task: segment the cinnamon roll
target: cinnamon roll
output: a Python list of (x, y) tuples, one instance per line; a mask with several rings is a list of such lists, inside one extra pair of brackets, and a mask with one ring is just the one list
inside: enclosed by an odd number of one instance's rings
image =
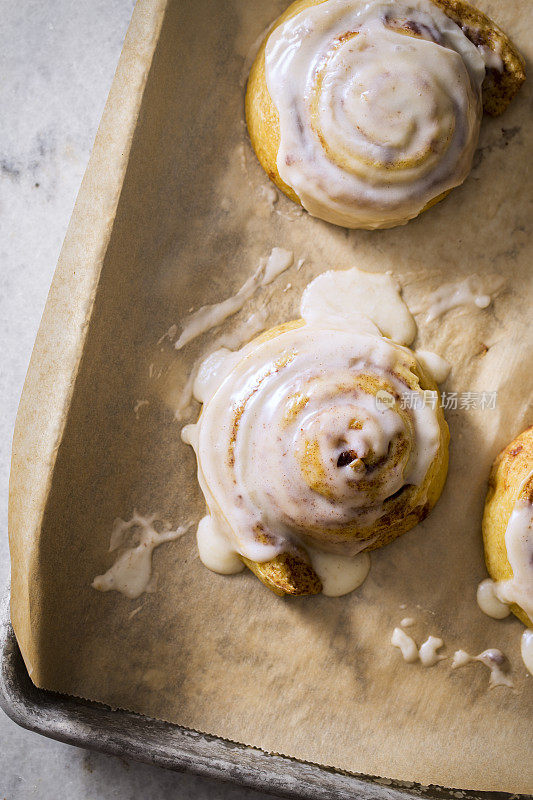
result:
[[(340, 568), (335, 559), (351, 558), (384, 545), (409, 530), (428, 515), (440, 495), (447, 475), (449, 433), (439, 401), (437, 386), (416, 359), (412, 351), (383, 337), (368, 319), (360, 328), (353, 319), (345, 324), (338, 318), (315, 318), (310, 312), (307, 320), (299, 319), (271, 329), (234, 354), (226, 350), (209, 357), (198, 377), (194, 394), (204, 403), (198, 423), (184, 430), (184, 439), (196, 448), (199, 481), (210, 513), (199, 531), (204, 562), (217, 572), (235, 572), (235, 555), (277, 594), (299, 595), (320, 593), (329, 570)], [(209, 546), (204, 539), (207, 525), (212, 533)], [(344, 593), (324, 588), (325, 594)]]
[(510, 606), (511, 611), (529, 628), (533, 628), (533, 427), (530, 427), (509, 444), (497, 457), (491, 470), (482, 526), (486, 562), (489, 574), (494, 582), (491, 590), (499, 601)]
[(489, 18), (462, 0), (296, 0), (278, 20), (264, 42), (251, 69), (246, 96), (246, 118), (251, 141), (260, 162), (272, 181), (287, 195), (314, 216), (350, 228), (387, 228), (405, 223), (446, 196), (468, 176), (477, 142), (483, 109), (492, 114), (501, 114), (525, 79), (523, 59), (509, 39)]

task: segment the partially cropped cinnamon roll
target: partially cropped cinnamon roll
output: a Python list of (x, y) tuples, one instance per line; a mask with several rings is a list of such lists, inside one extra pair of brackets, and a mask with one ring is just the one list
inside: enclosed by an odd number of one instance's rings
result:
[[(483, 519), (483, 534), (486, 563), (492, 581), (485, 581), (485, 590), (489, 590), (499, 603), (509, 606), (510, 610), (529, 628), (533, 628), (533, 427), (530, 427), (509, 444), (496, 458), (491, 471)], [(504, 611), (496, 616), (506, 616)]]
[(385, 228), (403, 224), (438, 201), (467, 178), (477, 143), (483, 108), (494, 115), (503, 111), (525, 79), (523, 59), (508, 38), (489, 18), (462, 0), (296, 0), (276, 22), (258, 54), (251, 71), (246, 94), (246, 115), (251, 141), (263, 168), (280, 189), (314, 216), (339, 225), (354, 228)]
[(225, 351), (210, 357), (198, 376), (195, 394), (204, 403), (198, 423), (184, 430), (184, 439), (196, 449), (199, 481), (210, 513), (198, 529), (201, 560), (217, 572), (234, 572), (242, 561), (275, 593), (292, 595), (313, 594), (322, 591), (322, 568), (338, 569), (334, 555), (356, 557), (360, 552), (379, 548), (415, 526), (431, 511), (442, 491), (447, 472), (449, 435), (435, 384), (409, 350), (375, 333), (335, 321), (297, 320), (269, 330), (236, 353)]

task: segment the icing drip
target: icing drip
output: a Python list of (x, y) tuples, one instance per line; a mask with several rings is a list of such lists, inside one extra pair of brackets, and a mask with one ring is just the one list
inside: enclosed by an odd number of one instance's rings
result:
[(217, 304), (203, 306), (184, 319), (182, 326), (182, 331), (174, 346), (178, 351), (200, 335), (219, 325), (242, 308), (261, 284), (264, 267), (260, 266), (255, 272), (241, 287), (236, 294)]
[(466, 665), (474, 659), (464, 650), (459, 648), (454, 654), (451, 666), (453, 670)]
[(389, 274), (369, 273), (354, 268), (346, 271), (329, 271), (321, 274), (310, 283), (304, 292), (301, 304), (301, 315), (308, 323), (327, 327), (346, 327), (350, 323), (352, 328), (372, 333), (381, 333), (399, 344), (409, 345), (416, 336), (416, 324), (408, 308), (402, 299), (399, 283)]
[(533, 504), (528, 500), (519, 499), (514, 507), (506, 529), (505, 542), (508, 559), (513, 571), (513, 577), (509, 580), (498, 582), (495, 587), (499, 599), (506, 603), (515, 603), (523, 609), (529, 618), (533, 621)]
[[(152, 589), (152, 554), (154, 549), (164, 543), (178, 539), (188, 531), (192, 523), (185, 524), (176, 530), (163, 529), (160, 533), (154, 529), (157, 516), (144, 517), (134, 512), (132, 519), (128, 521), (116, 519), (111, 534), (109, 552), (120, 551), (114, 563), (106, 573), (95, 577), (92, 583), (93, 588), (103, 592), (114, 590), (119, 592), (131, 599), (135, 599), (143, 593)], [(131, 530), (133, 534), (128, 536)], [(132, 540), (129, 544), (128, 539)]]
[(439, 655), (437, 651), (444, 646), (443, 640), (437, 637), (429, 636), (425, 642), (418, 648), (414, 639), (406, 633), (400, 628), (396, 627), (393, 631), (391, 638), (391, 644), (400, 649), (404, 660), (408, 663), (421, 662), (422, 666), (427, 667), (433, 666), (440, 661), (447, 657)]
[(504, 686), (513, 688), (513, 682), (510, 673), (510, 665), (506, 656), (499, 649), (488, 649), (474, 657), (470, 656), (466, 651), (462, 650), (456, 651), (452, 663), (452, 669), (460, 668), (472, 662), (476, 661), (482, 663), (490, 670), (489, 687)]
[[(179, 350), (199, 336), (216, 327), (239, 311), (258, 289), (269, 284), (293, 264), (293, 252), (278, 247), (274, 247), (267, 259), (262, 259), (258, 268), (245, 282), (234, 295), (216, 304), (203, 306), (185, 318), (182, 324), (182, 332), (174, 345), (175, 349)], [(172, 334), (176, 329), (172, 326), (163, 338)]]
[(418, 649), (416, 643), (412, 637), (407, 634), (400, 628), (396, 627), (393, 631), (391, 638), (391, 645), (400, 649), (404, 660), (408, 663), (412, 663), (418, 661), (419, 655)]
[(443, 383), (447, 378), (451, 370), (451, 364), (440, 356), (432, 352), (416, 349), (415, 354), (418, 361), (422, 366), (431, 376), (437, 384)]
[(240, 353), (229, 350), (225, 348), (220, 348), (211, 353), (204, 359), (196, 373), (193, 388), (194, 396), (200, 403), (206, 403), (214, 394), (219, 386), (241, 358)]
[(512, 569), (513, 576), (508, 580), (494, 582), (488, 579), (480, 583), (477, 594), (478, 603), (482, 611), (489, 616), (500, 619), (507, 616), (509, 612), (508, 606), (513, 603), (521, 607), (530, 619), (533, 619), (533, 503), (527, 498), (523, 496), (527, 485), (533, 476), (533, 471), (525, 476), (520, 485), (516, 501), (506, 527), (505, 538), (505, 545), (507, 557)]
[(312, 566), (322, 582), (322, 593), (327, 596), (334, 597), (346, 595), (360, 586), (365, 580), (369, 572), (371, 563), (369, 554), (365, 552), (350, 558), (332, 553), (324, 552), (308, 546), (307, 551), (311, 560)]
[[(479, 584), (477, 592), (477, 602), (482, 611), (489, 616), (498, 619), (503, 619), (510, 614), (510, 605), (514, 603), (521, 607), (530, 619), (533, 619), (533, 505), (530, 499), (523, 496), (533, 475), (533, 471), (525, 476), (520, 485), (516, 501), (507, 525), (505, 535), (505, 545), (507, 557), (512, 569), (512, 578), (504, 581), (495, 582), (488, 578)], [(521, 642), (521, 655), (528, 671), (533, 675), (533, 631), (529, 629), (524, 632)]]
[[(471, 656), (464, 650), (460, 649), (454, 653), (451, 668), (455, 670), (475, 661), (482, 663), (490, 670), (489, 686), (492, 688), (496, 686), (502, 686), (513, 687), (513, 683), (510, 673), (510, 665), (508, 659), (499, 649), (487, 649), (475, 657)], [(391, 644), (400, 649), (403, 659), (408, 663), (414, 663), (418, 661), (425, 667), (431, 667), (447, 657), (436, 652), (444, 646), (443, 640), (437, 637), (429, 636), (423, 644), (418, 648), (414, 639), (400, 628), (396, 627), (391, 637)], [(531, 658), (532, 654), (531, 649), (532, 645), (529, 639), (525, 646), (530, 648), (523, 658), (527, 666), (526, 657)]]
[(521, 655), (526, 668), (532, 676), (533, 674), (533, 629), (528, 629), (522, 634), (521, 643)]
[(220, 532), (210, 515), (205, 515), (198, 525), (197, 534), (197, 540), (199, 555), (202, 562), (207, 568), (217, 573), (226, 575), (239, 573), (244, 570), (245, 566), (225, 537)]
[(507, 617), (511, 612), (508, 604), (502, 602), (498, 597), (496, 593), (496, 584), (490, 579), (485, 579), (479, 585), (477, 591), (477, 602), (479, 607), (486, 615), (496, 619), (502, 619)]
[[(466, 307), (481, 309), (487, 308), (492, 302), (493, 298), (503, 286), (503, 281), (495, 281), (495, 289), (490, 294), (486, 291), (476, 289), (473, 285), (473, 279), (469, 277), (462, 281), (444, 284), (428, 296), (426, 307), (427, 311), (426, 322), (431, 323), (455, 308)], [(417, 313), (423, 310), (419, 309)]]
[(444, 646), (443, 640), (437, 637), (429, 636), (427, 640), (419, 647), (419, 657), (423, 666), (428, 667), (433, 666), (441, 660), (445, 659), (446, 657), (437, 653), (438, 650)]
[[(483, 57), (458, 26), (428, 0), (411, 0), (408, 6), (391, 0), (331, 0), (303, 10), (273, 31), (267, 43), (265, 58), (267, 87), (279, 115), (281, 139), (277, 160), (278, 170), (284, 182), (292, 187), (309, 213), (333, 223), (350, 227), (388, 227), (404, 223), (416, 216), (429, 201), (462, 182), (468, 174), (479, 133), (481, 114), (481, 85), (486, 71)], [(416, 28), (417, 36), (410, 35), (409, 23)]]
[(261, 285), (265, 286), (271, 283), (277, 277), (291, 266), (294, 260), (293, 252), (279, 247), (274, 247), (265, 264), (264, 273)]
[[(192, 367), (188, 378), (181, 392), (175, 411), (175, 418), (179, 421), (183, 420), (190, 409), (194, 395), (199, 399), (199, 394), (193, 392), (200, 372), (210, 371), (212, 380), (216, 379), (218, 373), (214, 371), (223, 363), (232, 350), (239, 348), (264, 329), (267, 316), (266, 308), (251, 315), (231, 333), (227, 333), (217, 337), (213, 343), (195, 362)], [(228, 369), (231, 368), (228, 361)]]

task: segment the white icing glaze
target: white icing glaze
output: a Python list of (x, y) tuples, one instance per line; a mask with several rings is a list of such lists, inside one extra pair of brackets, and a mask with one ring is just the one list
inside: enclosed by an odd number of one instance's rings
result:
[(200, 559), (205, 566), (212, 571), (225, 575), (238, 573), (244, 570), (245, 566), (225, 537), (220, 532), (211, 515), (206, 515), (199, 522), (197, 532), (197, 542)]
[[(419, 660), (423, 667), (430, 667), (445, 659), (445, 656), (439, 655), (437, 651), (444, 646), (443, 640), (430, 635), (422, 645), (418, 648), (414, 639), (405, 632), (402, 628), (396, 627), (393, 631), (391, 638), (391, 644), (400, 649), (404, 660), (409, 663), (413, 663)], [(406, 622), (413, 624), (415, 620), (402, 620), (402, 625)]]
[(337, 554), (321, 551), (315, 548), (307, 547), (307, 551), (310, 557), (312, 565), (322, 583), (322, 593), (327, 596), (334, 597), (346, 595), (360, 586), (365, 580), (369, 572), (371, 563), (369, 554), (365, 552), (350, 558)]
[(510, 673), (510, 665), (506, 656), (499, 649), (487, 649), (473, 659), (485, 665), (490, 670), (489, 687), (501, 686), (513, 687), (513, 682)]
[(275, 205), (278, 201), (279, 197), (276, 189), (272, 183), (271, 183), (260, 186), (258, 192), (261, 198), (265, 200), (272, 211)]
[(265, 265), (261, 265), (234, 295), (219, 303), (211, 305), (203, 306), (183, 320), (181, 334), (174, 346), (177, 351), (202, 334), (219, 325), (242, 308), (247, 301), (251, 298), (256, 290), (260, 286)]
[(224, 348), (216, 350), (208, 355), (202, 362), (197, 372), (193, 386), (194, 397), (201, 403), (207, 402), (213, 395), (218, 387), (240, 359), (240, 354)]
[(443, 383), (447, 378), (451, 370), (451, 365), (447, 360), (432, 352), (418, 349), (415, 352), (415, 356), (424, 369), (427, 371), (437, 384)]
[[(436, 290), (428, 296), (426, 305), (427, 311), (426, 322), (433, 322), (448, 312), (454, 309), (462, 306), (481, 309), (487, 308), (491, 303), (493, 298), (491, 294), (477, 289), (473, 285), (472, 278), (469, 277), (461, 281), (443, 284)], [(495, 293), (501, 288), (501, 284), (495, 291)]]
[(478, 45), (478, 50), (484, 61), (486, 68), (496, 70), (499, 72), (503, 72), (504, 64), (500, 54), (492, 49), (484, 45)]
[(202, 362), (210, 353), (220, 349), (235, 350), (241, 347), (265, 328), (265, 324), (268, 314), (267, 308), (260, 308), (249, 316), (232, 330), (217, 337), (213, 342), (212, 347), (200, 359)]
[[(533, 475), (533, 470), (524, 477), (519, 488), (518, 495), (507, 525), (505, 535), (505, 544), (507, 557), (512, 569), (513, 576), (509, 580), (494, 582), (488, 578), (479, 584), (477, 594), (478, 605), (486, 615), (499, 619), (507, 617), (510, 612), (509, 606), (514, 603), (521, 607), (530, 619), (533, 619), (533, 505), (528, 499), (521, 497), (524, 488)], [(529, 629), (524, 632), (521, 642), (521, 655), (528, 671), (533, 675), (533, 631)], [(505, 682), (499, 673), (495, 673), (494, 682), (491, 677), (491, 685)], [(500, 651), (486, 651), (490, 653)], [(512, 682), (505, 684), (512, 686)]]
[(452, 669), (456, 669), (464, 666), (472, 661), (473, 657), (468, 654), (465, 650), (459, 648), (454, 654), (451, 666)]
[(147, 400), (137, 400), (135, 403), (133, 410), (136, 418), (138, 421), (140, 418), (140, 412), (143, 407), (145, 407), (149, 406), (149, 401)]
[(400, 625), (403, 627), (412, 627), (415, 623), (415, 622), (414, 618), (406, 617), (401, 620)]
[[(404, 223), (416, 216), (431, 199), (463, 182), (469, 172), (478, 137), (481, 117), (481, 86), (485, 72), (484, 58), (456, 24), (428, 0), (411, 0), (407, 6), (394, 0), (329, 0), (304, 10), (274, 30), (268, 39), (265, 58), (267, 87), (279, 114), (281, 138), (276, 165), (283, 180), (292, 187), (309, 213), (333, 223), (350, 227), (388, 227)], [(419, 29), (420, 36), (408, 36), (407, 19)], [(401, 31), (392, 29), (397, 19)]]
[[(205, 363), (209, 369), (210, 358), (213, 357), (216, 359), (218, 354), (222, 362), (222, 354), (230, 352), (223, 348), (219, 350), (209, 351), (201, 356), (194, 364), (186, 381), (180, 393), (174, 414), (176, 420), (180, 422), (186, 417), (191, 408), (193, 399), (194, 387), (199, 370)], [(219, 364), (216, 360), (214, 364)]]
[[(207, 386), (215, 384), (217, 380), (222, 380), (224, 364), (228, 370), (231, 369), (231, 350), (238, 349), (264, 329), (267, 316), (266, 308), (252, 314), (231, 333), (226, 333), (217, 337), (214, 341), (194, 363), (187, 380), (180, 394), (175, 411), (175, 417), (177, 421), (182, 421), (192, 406), (193, 395), (203, 403), (206, 389), (202, 388), (204, 382)], [(203, 376), (198, 379), (200, 372)]]
[[(115, 590), (132, 599), (139, 597), (142, 593), (151, 589), (152, 566), (152, 554), (154, 549), (163, 543), (179, 539), (191, 527), (191, 523), (182, 526), (175, 530), (156, 531), (154, 527), (157, 516), (143, 517), (135, 511), (130, 521), (119, 519), (115, 520), (111, 535), (109, 551), (120, 550), (115, 562), (105, 574), (95, 577), (92, 583), (93, 588), (103, 592)], [(129, 544), (126, 543), (129, 538), (134, 540)]]
[(412, 663), (419, 660), (419, 653), (416, 643), (413, 638), (408, 635), (401, 628), (395, 627), (391, 637), (391, 644), (400, 649), (404, 660), (409, 663)]
[(301, 315), (308, 323), (325, 327), (345, 327), (350, 324), (352, 328), (372, 333), (378, 332), (400, 344), (409, 345), (416, 336), (416, 323), (408, 308), (402, 299), (400, 286), (393, 276), (387, 273), (370, 273), (353, 268), (345, 271), (335, 271), (331, 270), (321, 274), (310, 283), (304, 292), (301, 303)]
[(426, 641), (419, 647), (419, 658), (423, 666), (428, 667), (432, 666), (447, 657), (439, 655), (437, 651), (444, 646), (443, 640), (439, 638), (430, 635)]
[(292, 265), (294, 260), (294, 256), (292, 251), (277, 247), (274, 247), (266, 262), (262, 281), (261, 285), (264, 286), (269, 284), (283, 272), (287, 270)]
[[(505, 541), (507, 556), (513, 572), (513, 577), (509, 580), (498, 582), (496, 586), (496, 592), (499, 599), (506, 603), (515, 603), (523, 609), (529, 618), (533, 621), (533, 504), (527, 500), (518, 499), (511, 514), (505, 533)], [(533, 473), (529, 473), (524, 482), (528, 481)]]
[[(172, 324), (167, 330), (159, 339), (157, 343), (159, 345), (163, 344), (166, 340), (172, 341), (176, 336), (179, 330), (178, 325)], [(150, 373), (151, 371), (150, 377), (153, 377), (153, 370), (156, 365), (150, 364)]]
[(184, 443), (187, 444), (193, 448), (196, 453), (198, 448), (198, 444), (199, 432), (198, 424), (190, 424), (183, 427), (181, 431), (181, 438)]
[(479, 662), (485, 665), (490, 671), (489, 686), (492, 688), (498, 686), (505, 686), (513, 689), (513, 682), (510, 673), (510, 665), (508, 660), (504, 653), (497, 649), (487, 649), (475, 657), (471, 656), (464, 650), (459, 650), (455, 652), (452, 664), (452, 669), (458, 669), (472, 662)]
[(522, 635), (521, 640), (521, 655), (526, 668), (532, 676), (533, 674), (533, 629), (526, 629)]
[[(263, 287), (269, 284), (293, 263), (293, 252), (275, 246), (266, 259), (262, 259), (258, 268), (245, 282), (235, 294), (216, 304), (203, 306), (185, 318), (182, 323), (182, 331), (174, 346), (176, 350), (180, 350), (191, 341), (215, 327), (219, 326), (227, 319), (237, 313), (254, 294), (259, 287)], [(167, 338), (174, 326), (162, 338)]]
[(510, 613), (508, 606), (513, 603), (519, 605), (531, 620), (533, 617), (533, 505), (528, 499), (521, 496), (524, 488), (533, 475), (533, 470), (523, 478), (518, 491), (517, 500), (514, 506), (507, 525), (505, 535), (505, 544), (507, 557), (512, 569), (513, 575), (511, 579), (497, 582), (487, 579), (480, 583), (477, 593), (478, 605), (485, 614), (498, 619), (505, 618)]
[(477, 594), (477, 602), (479, 607), (486, 615), (496, 619), (502, 619), (506, 617), (510, 614), (510, 609), (508, 604), (502, 602), (497, 596), (495, 588), (495, 584), (490, 578), (484, 580), (478, 585)]

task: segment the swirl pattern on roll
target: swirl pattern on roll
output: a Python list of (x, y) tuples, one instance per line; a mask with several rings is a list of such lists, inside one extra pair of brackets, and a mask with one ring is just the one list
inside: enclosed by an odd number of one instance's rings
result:
[(481, 55), (456, 24), (428, 0), (413, 0), (407, 3), (390, 0), (330, 0), (304, 9), (278, 27), (269, 37), (264, 55), (268, 90), (279, 115), (280, 141), (277, 159), (278, 173), (312, 215), (348, 227), (389, 227), (407, 222), (434, 201), (464, 181), (470, 169), (482, 115), (481, 87), (486, 69)]
[[(232, 356), (230, 371), (211, 396), (206, 397), (198, 426), (197, 452), (200, 482), (211, 513), (238, 553), (254, 562), (264, 562), (294, 547), (309, 545), (348, 555), (381, 545), (413, 526), (428, 513), (442, 489), (447, 467), (447, 428), (438, 402), (436, 386), (424, 373), (411, 351), (380, 336), (340, 329), (325, 329), (298, 321), (270, 330)], [(404, 399), (407, 392), (416, 401), (405, 404)]]

